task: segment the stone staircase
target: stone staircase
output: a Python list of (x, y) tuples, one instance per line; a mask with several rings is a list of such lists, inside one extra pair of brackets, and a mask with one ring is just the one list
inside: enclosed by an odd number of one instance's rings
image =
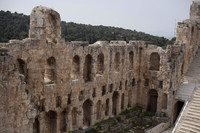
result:
[(193, 97), (191, 101), (188, 104), (184, 112), (183, 113), (182, 117), (178, 124), (177, 129), (176, 128), (175, 133), (200, 133), (200, 103), (199, 105), (200, 101), (200, 88), (198, 88), (195, 92)]
[(180, 114), (182, 114), (179, 119), (178, 123), (176, 123), (176, 125), (172, 133), (200, 133), (200, 48), (197, 52), (197, 53), (186, 74), (184, 78), (184, 82), (183, 83), (180, 87), (175, 97), (177, 99), (179, 99), (187, 102), (182, 113)]

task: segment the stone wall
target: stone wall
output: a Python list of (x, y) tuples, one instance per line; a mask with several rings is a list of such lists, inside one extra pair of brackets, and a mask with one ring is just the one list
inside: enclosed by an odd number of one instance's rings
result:
[[(178, 24), (177, 31), (177, 41), (173, 46), (168, 46), (165, 50), (160, 47), (149, 44), (143, 41), (131, 41), (128, 43), (121, 41), (113, 41), (109, 42), (103, 41), (99, 41), (93, 44), (89, 44), (86, 42), (65, 42), (60, 35), (60, 17), (58, 13), (48, 8), (39, 6), (33, 9), (31, 16), (31, 22), (29, 34), (29, 38), (22, 40), (12, 40), (8, 43), (0, 44), (0, 47), (5, 47), (10, 50), (9, 54), (1, 54), (1, 77), (5, 77), (5, 79), (1, 78), (0, 86), (2, 91), (1, 102), (1, 111), (0, 119), (4, 119), (0, 124), (0, 132), (39, 132), (41, 133), (52, 132), (62, 133), (77, 129), (81, 127), (88, 127), (100, 121), (118, 114), (129, 107), (141, 106), (148, 111), (160, 113), (164, 112), (169, 116), (172, 124), (175, 118), (174, 115), (175, 111), (174, 107), (177, 101), (174, 98), (175, 94), (181, 83), (182, 79), (195, 55), (199, 45), (199, 27), (198, 19), (191, 17), (190, 19)], [(194, 2), (191, 9), (195, 6), (200, 4), (199, 2)], [(10, 74), (11, 69), (15, 69), (14, 74)]]

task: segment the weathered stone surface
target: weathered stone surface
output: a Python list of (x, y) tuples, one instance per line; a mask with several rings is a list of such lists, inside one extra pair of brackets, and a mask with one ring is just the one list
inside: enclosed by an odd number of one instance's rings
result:
[(147, 43), (143, 41), (131, 41), (127, 43), (123, 41), (113, 41), (109, 42), (103, 41), (99, 41), (93, 44), (89, 44), (86, 42), (66, 42), (61, 38), (60, 17), (56, 11), (45, 7), (39, 6), (34, 8), (31, 14), (29, 37), (23, 40), (12, 40), (8, 43), (4, 43), (0, 44), (0, 119), (0, 132), (19, 133), (23, 132), (26, 133), (37, 132), (44, 133), (53, 132), (62, 133), (77, 129), (81, 127), (87, 127), (119, 113), (129, 107), (141, 106), (147, 110), (159, 113), (164, 112), (169, 116), (172, 124), (176, 116), (176, 106), (175, 94), (180, 85), (184, 75), (187, 71), (198, 49), (200, 41), (200, 37), (199, 28), (197, 8), (200, 6), (200, 2), (194, 2), (191, 8), (191, 19), (178, 24), (177, 31), (177, 40), (175, 45), (169, 46), (165, 49)]

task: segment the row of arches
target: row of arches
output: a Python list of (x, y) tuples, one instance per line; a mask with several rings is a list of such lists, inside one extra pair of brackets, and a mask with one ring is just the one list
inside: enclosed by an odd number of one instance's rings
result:
[[(47, 59), (45, 65), (44, 78), (44, 82), (46, 83), (50, 83), (50, 82), (54, 83), (56, 80), (56, 59), (53, 57), (51, 57)], [(28, 74), (27, 65), (25, 61), (21, 59), (17, 59), (17, 67), (19, 71), (19, 73), (24, 75), (25, 76), (25, 80), (27, 83), (28, 78)]]
[[(112, 115), (117, 115), (118, 113), (126, 108), (125, 103), (125, 97), (126, 97), (124, 93), (120, 94), (118, 91), (114, 91), (111, 99), (107, 98), (103, 104), (101, 100), (96, 101), (95, 107), (92, 100), (88, 99), (83, 102), (82, 107), (83, 113), (82, 111), (83, 119), (83, 125), (86, 126), (91, 126), (92, 122), (92, 119), (94, 122), (94, 117), (96, 118), (96, 122), (102, 120), (102, 116), (104, 112), (105, 116), (111, 115), (110, 113), (114, 114)], [(44, 117), (45, 127), (45, 131), (51, 133), (56, 133), (57, 131), (57, 116), (56, 112), (52, 111), (47, 112)], [(149, 96), (148, 102), (147, 111), (152, 112), (156, 112), (157, 110), (157, 105), (158, 93), (156, 90), (152, 89), (150, 91), (149, 89), (148, 98)], [(80, 112), (79, 114), (78, 108), (74, 107), (73, 107), (71, 111), (71, 115), (70, 115), (72, 120), (71, 122), (73, 128), (77, 128)], [(66, 132), (67, 124), (67, 113), (64, 109), (59, 116), (60, 120), (60, 131), (62, 132)], [(37, 117), (33, 125), (33, 133), (38, 133), (40, 130), (40, 122)], [(162, 107), (163, 109), (167, 109), (167, 94), (163, 93), (162, 98)], [(128, 92), (128, 104), (131, 104), (132, 100), (131, 92)], [(119, 99), (121, 99), (121, 101), (119, 104)], [(96, 110), (96, 113), (94, 113), (94, 110)], [(96, 116), (93, 115), (95, 114)]]
[[(56, 59), (53, 57), (49, 57), (51, 58), (48, 58), (45, 64), (44, 81), (46, 83), (55, 83), (57, 78), (56, 67)], [(83, 77), (85, 82), (94, 80), (93, 79), (93, 75), (95, 75), (92, 73), (93, 65), (93, 59), (91, 55), (89, 54), (85, 57), (85, 61), (83, 71)], [(72, 63), (71, 78), (74, 79), (78, 79), (80, 75), (80, 57), (77, 55), (76, 54), (73, 58)], [(158, 53), (152, 53), (150, 56), (150, 70), (154, 70), (159, 71), (160, 65), (160, 57)], [(97, 57), (97, 67), (96, 74), (98, 74), (102, 75), (104, 72), (105, 67), (104, 62), (104, 57), (103, 53), (100, 53)], [(21, 59), (17, 59), (17, 64), (19, 72), (19, 73), (25, 75), (27, 78), (27, 69), (25, 61)], [(119, 72), (120, 70), (121, 57), (119, 52), (118, 51), (115, 55), (114, 62), (114, 70), (115, 72)], [(134, 55), (132, 51), (130, 52), (129, 53), (129, 68), (130, 70), (133, 69), (134, 57)]]
[[(86, 82), (89, 81), (91, 81), (93, 79), (93, 75), (92, 71), (93, 67), (93, 59), (91, 55), (89, 53), (85, 58), (84, 66), (83, 71), (83, 77)], [(77, 79), (80, 75), (80, 59), (78, 55), (73, 56), (72, 65), (71, 78), (73, 79)], [(97, 57), (97, 65), (96, 74), (98, 74), (102, 75), (104, 72), (105, 67), (104, 62), (104, 57), (103, 53), (100, 53)], [(118, 51), (115, 55), (114, 60), (114, 70), (115, 72), (119, 72), (120, 70), (121, 59), (120, 54)], [(134, 59), (134, 55), (132, 51), (130, 52), (129, 53), (129, 69), (132, 70), (133, 68)]]
[[(156, 112), (157, 110), (157, 104), (158, 94), (157, 90), (153, 89), (151, 89), (150, 91), (149, 89), (148, 96), (148, 100), (147, 111), (152, 112)], [(165, 93), (163, 93), (161, 98), (163, 99), (161, 101), (162, 105), (162, 109), (165, 109), (166, 111), (167, 107), (167, 100), (168, 102), (167, 94)]]

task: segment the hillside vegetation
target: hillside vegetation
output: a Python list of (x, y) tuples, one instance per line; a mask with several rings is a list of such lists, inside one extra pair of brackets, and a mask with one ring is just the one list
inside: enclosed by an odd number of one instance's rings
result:
[[(88, 41), (89, 43), (93, 43), (97, 41), (98, 40), (106, 41), (115, 40), (121, 40), (125, 41), (134, 40), (142, 40), (147, 41), (150, 43), (164, 47), (167, 45), (173, 44), (175, 39), (169, 40), (163, 37), (159, 37), (147, 34), (143, 32), (138, 32), (135, 30), (129, 30), (121, 28), (114, 27), (110, 27), (99, 25), (101, 26), (95, 26), (82, 24), (78, 24), (71, 22), (67, 23), (64, 21), (62, 21), (61, 26), (62, 33), (62, 37), (67, 41)], [(16, 13), (12, 13), (9, 11), (0, 11), (0, 42), (7, 42), (11, 39), (23, 39), (27, 37), (28, 37), (28, 33), (29, 27), (30, 17), (26, 15)]]

